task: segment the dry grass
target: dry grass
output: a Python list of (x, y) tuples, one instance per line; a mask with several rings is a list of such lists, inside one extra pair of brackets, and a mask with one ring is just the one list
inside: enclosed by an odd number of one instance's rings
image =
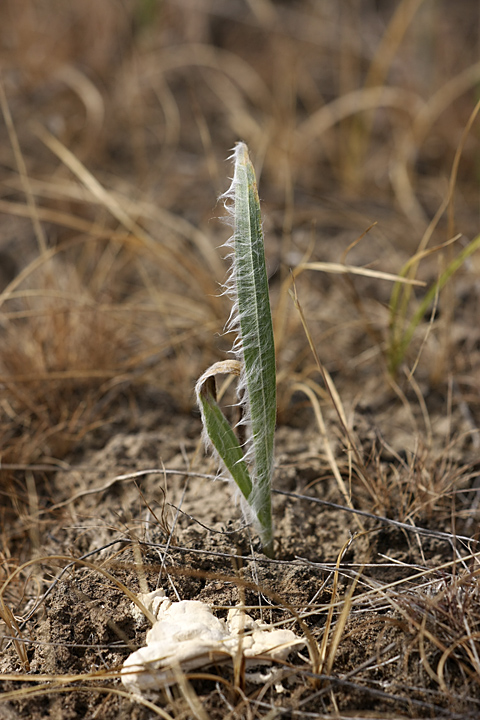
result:
[[(478, 4), (407, 0), (386, 3), (216, 0), (114, 1), (4, 0), (0, 28), (0, 310), (0, 610), (5, 657), (2, 661), (5, 717), (150, 717), (241, 718), (374, 716), (376, 707), (383, 717), (477, 717), (480, 669), (477, 530), (480, 399), (479, 258), (470, 255), (422, 315), (397, 369), (392, 375), (392, 337), (414, 317), (427, 291), (478, 233)], [(228, 186), (226, 157), (238, 138), (247, 142), (256, 165), (263, 205), (277, 353), (280, 425), (291, 428), (278, 439), (278, 488), (310, 499), (277, 496), (280, 564), (254, 559), (238, 534), (219, 538), (219, 560), (208, 532), (198, 549), (188, 516), (219, 530), (208, 489), (191, 498), (185, 474), (212, 470), (196, 451), (198, 425), (192, 414), (194, 379), (232, 344), (220, 335), (229, 308), (218, 292), (226, 270), (218, 249), (229, 233), (216, 219), (222, 212), (216, 198)], [(59, 665), (40, 646), (41, 610), (28, 617), (39, 598), (52, 627), (70, 607), (61, 594), (72, 591), (95, 629), (108, 622), (91, 608), (102, 597), (99, 578), (107, 583), (110, 603), (126, 607), (125, 587), (153, 586), (159, 570), (180, 595), (236, 602), (243, 593), (260, 611), (310, 632), (310, 654), (293, 659), (293, 682), (279, 695), (272, 683), (253, 690), (238, 670), (211, 669), (209, 678), (185, 680), (155, 701), (127, 698), (115, 678), (126, 651), (115, 648), (131, 629), (126, 611), (83, 662), (80, 628), (68, 638), (58, 630)], [(391, 315), (392, 279), (407, 267), (415, 281)], [(164, 466), (174, 474), (140, 476), (138, 492), (116, 475)], [(53, 585), (69, 557), (85, 559)], [(290, 292), (294, 286), (316, 360)], [(120, 538), (123, 544), (98, 556), (100, 546)]]

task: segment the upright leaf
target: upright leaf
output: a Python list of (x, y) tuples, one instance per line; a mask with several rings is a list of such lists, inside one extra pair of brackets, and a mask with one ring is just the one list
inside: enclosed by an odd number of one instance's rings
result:
[[(240, 445), (216, 401), (208, 380), (214, 372), (207, 371), (197, 383), (196, 392), (207, 436), (239, 487), (259, 533), (265, 554), (273, 555), (273, 536), (271, 502), (271, 481), (273, 468), (274, 439), (276, 416), (276, 381), (274, 341), (267, 280), (260, 206), (254, 170), (245, 143), (238, 143), (233, 156), (235, 163), (234, 177), (230, 188), (224, 197), (233, 221), (234, 232), (227, 245), (232, 248), (230, 274), (225, 288), (234, 303), (227, 329), (236, 331), (237, 337), (233, 347), (240, 374), (238, 393), (242, 414), (241, 424), (246, 428), (246, 440), (244, 450)], [(250, 487), (246, 473), (250, 479)]]

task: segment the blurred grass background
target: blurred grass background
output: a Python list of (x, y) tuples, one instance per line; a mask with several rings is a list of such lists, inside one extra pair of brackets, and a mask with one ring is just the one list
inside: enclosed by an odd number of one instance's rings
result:
[[(3, 619), (10, 630), (57, 571), (56, 557), (39, 571), (20, 566), (43, 552), (86, 553), (112, 530), (136, 534), (150, 499), (141, 494), (139, 517), (119, 514), (115, 497), (94, 495), (79, 515), (64, 509), (73, 492), (91, 492), (89, 483), (119, 472), (164, 456), (156, 435), (146, 439), (147, 457), (138, 458), (142, 433), (170, 423), (176, 453), (186, 437), (200, 439), (200, 423), (194, 407), (194, 382), (206, 368), (231, 348), (232, 338), (221, 334), (231, 308), (220, 290), (226, 275), (223, 245), (229, 234), (219, 196), (229, 187), (230, 151), (239, 139), (248, 143), (259, 181), (276, 343), (280, 424), (301, 426), (304, 436), (281, 429), (277, 452), (294, 490), (321, 491), (327, 498), (413, 525), (471, 535), (477, 520), (480, 405), (479, 257), (472, 253), (429, 306), (392, 373), (392, 337), (399, 337), (441, 275), (480, 232), (479, 191), (480, 5), (470, 0), (18, 0), (0, 0), (0, 537)], [(447, 565), (439, 565), (438, 595), (404, 594), (413, 609), (399, 657), (423, 673), (425, 617), (445, 645), (470, 658), (474, 685), (478, 678), (476, 581), (457, 564), (449, 587)], [(390, 309), (393, 284), (381, 279), (301, 269), (308, 262), (341, 263), (398, 274), (421, 248), (425, 252), (413, 274), (426, 285), (414, 288), (395, 316)], [(291, 296), (292, 272), (311, 338), (344, 407), (344, 427), (334, 412)], [(386, 627), (376, 619), (351, 641), (376, 660)], [(403, 562), (405, 537), (380, 535), (377, 550)], [(121, 440), (99, 464), (95, 451), (121, 432), (140, 439), (128, 456)], [(416, 674), (402, 684), (401, 696), (432, 699), (432, 674), (423, 690)], [(329, 551), (342, 537), (336, 517), (325, 529)], [(323, 456), (309, 447), (317, 423), (325, 446)], [(444, 562), (432, 543), (423, 558), (424, 565)], [(348, 489), (348, 499), (332, 492), (334, 477)], [(62, 471), (80, 462), (77, 483)], [(455, 702), (477, 695), (462, 684)], [(418, 656), (411, 630), (421, 626)], [(440, 682), (442, 706), (452, 699)], [(296, 539), (305, 528), (288, 525)]]
[[(293, 421), (296, 411), (293, 385), (300, 380), (318, 381), (318, 373), (288, 291), (291, 271), (304, 259), (354, 263), (397, 274), (416, 251), (447, 193), (454, 156), (479, 95), (479, 3), (441, 0), (346, 0), (338, 4), (324, 0), (78, 0), (4, 0), (0, 10), (1, 86), (3, 123), (0, 127), (0, 313), (1, 452), (3, 463), (57, 462), (109, 420), (141, 415), (142, 402), (163, 404), (169, 412), (191, 412), (195, 378), (230, 347), (231, 338), (219, 336), (230, 309), (218, 290), (227, 270), (218, 249), (228, 235), (217, 198), (228, 186), (229, 152), (238, 139), (247, 141), (259, 175), (276, 336), (281, 422)], [(296, 278), (299, 294), (319, 354), (346, 398), (375, 406), (392, 393), (386, 370), (391, 284), (360, 277), (351, 282), (333, 275), (304, 272)], [(456, 376), (476, 420), (480, 410), (474, 387), (478, 380), (478, 259), (473, 255), (450, 293), (440, 298), (435, 331), (411, 344), (410, 368), (423, 348), (415, 374), (426, 394)], [(478, 233), (479, 124), (474, 122), (462, 148), (453, 203), (434, 226), (428, 246), (439, 245), (461, 232), (460, 249)], [(448, 251), (426, 258), (417, 275), (431, 285), (450, 258)], [(356, 245), (355, 241), (372, 223), (377, 223)]]

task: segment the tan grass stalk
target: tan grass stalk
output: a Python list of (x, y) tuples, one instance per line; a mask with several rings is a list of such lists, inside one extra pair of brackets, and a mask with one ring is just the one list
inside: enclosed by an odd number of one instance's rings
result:
[(35, 199), (31, 187), (30, 181), (21, 149), (5, 93), (2, 80), (0, 76), (0, 105), (7, 129), (17, 165), (21, 181), (26, 197), (30, 215), (34, 229), (40, 253), (44, 253), (47, 248), (46, 236), (38, 216)]

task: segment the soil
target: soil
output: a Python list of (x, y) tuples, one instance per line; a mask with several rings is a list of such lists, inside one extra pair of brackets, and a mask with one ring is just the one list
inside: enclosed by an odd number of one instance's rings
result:
[[(479, 265), (476, 252), (464, 257), (453, 277), (425, 304), (426, 292), (478, 234), (478, 130), (463, 134), (474, 109), (478, 58), (478, 3), (379, 3), (183, 1), (28, 2), (8, 0), (0, 11), (1, 90), (0, 305), (0, 718), (7, 720), (145, 720), (156, 717), (201, 720), (347, 718), (477, 718), (480, 714), (480, 603), (478, 555), (480, 382)], [(193, 399), (194, 382), (212, 362), (225, 358), (233, 338), (220, 334), (231, 308), (218, 289), (225, 277), (222, 245), (229, 233), (215, 218), (223, 212), (216, 199), (228, 186), (227, 154), (241, 136), (247, 141), (259, 175), (277, 356), (278, 416), (273, 484), (275, 557), (266, 558), (233, 490), (203, 449), (201, 421)], [(259, 685), (237, 663), (209, 665), (146, 697), (128, 694), (119, 677), (123, 661), (144, 643), (150, 622), (135, 615), (131, 596), (162, 587), (171, 600), (203, 600), (221, 619), (240, 602), (255, 619), (289, 628), (307, 641)], [(370, 275), (337, 275), (338, 263), (399, 275), (423, 246), (429, 247), (412, 276), (421, 282), (393, 313), (392, 282)], [(456, 151), (460, 149), (454, 204), (445, 204)], [(395, 357), (395, 334), (415, 322), (413, 336)], [(372, 89), (379, 83), (388, 91), (370, 116)], [(326, 272), (298, 267), (304, 262), (336, 263)], [(289, 292), (294, 285), (306, 323), (305, 329)], [(227, 391), (226, 412), (237, 419)]]
[[(277, 705), (282, 716), (318, 717), (336, 712), (380, 717), (475, 717), (480, 695), (471, 684), (471, 661), (464, 649), (445, 666), (448, 694), (431, 678), (448, 640), (462, 639), (464, 615), (453, 590), (459, 582), (475, 619), (478, 615), (478, 591), (464, 565), (452, 577), (453, 548), (466, 555), (465, 542), (437, 536), (435, 524), (422, 517), (425, 535), (418, 535), (408, 523), (400, 527), (370, 516), (371, 502), (355, 503), (366, 515), (350, 514), (327, 464), (320, 435), (309, 421), (303, 428), (280, 427), (277, 434), (274, 503), (276, 559), (264, 558), (256, 538), (244, 524), (229, 483), (200, 476), (216, 470), (199, 449), (200, 425), (198, 418), (154, 412), (145, 413), (138, 427), (115, 433), (102, 449), (83, 447), (80, 460), (70, 469), (52, 475), (50, 489), (55, 502), (40, 525), (43, 541), (21, 590), (28, 596), (39, 583), (44, 595), (25, 607), (21, 631), (27, 653), (23, 665), (14, 644), (4, 644), (1, 663), (2, 673), (29, 673), (53, 678), (33, 700), (27, 695), (4, 704), (6, 718), (154, 718), (154, 713), (136, 700), (114, 694), (122, 687), (117, 673), (128, 654), (144, 644), (148, 621), (136, 622), (125, 586), (133, 593), (163, 587), (172, 599), (198, 599), (212, 607), (220, 618), (239, 601), (247, 606), (251, 615), (268, 623), (285, 623), (317, 648), (321, 648), (330, 609), (334, 613), (332, 634), (341, 633), (337, 650), (327, 647), (327, 668), (314, 675), (308, 650), (292, 653), (280, 682), (266, 681), (260, 694), (257, 684), (234, 688), (232, 667), (209, 668), (210, 680), (190, 678), (193, 691), (209, 717), (227, 717), (235, 706), (234, 717), (243, 717), (243, 692), (260, 714)], [(186, 712), (186, 697), (174, 689), (149, 699), (175, 717)], [(5, 680), (5, 692), (18, 690), (18, 683)], [(81, 689), (76, 677), (89, 678), (89, 687)], [(14, 591), (15, 581), (11, 580), (5, 596)]]

